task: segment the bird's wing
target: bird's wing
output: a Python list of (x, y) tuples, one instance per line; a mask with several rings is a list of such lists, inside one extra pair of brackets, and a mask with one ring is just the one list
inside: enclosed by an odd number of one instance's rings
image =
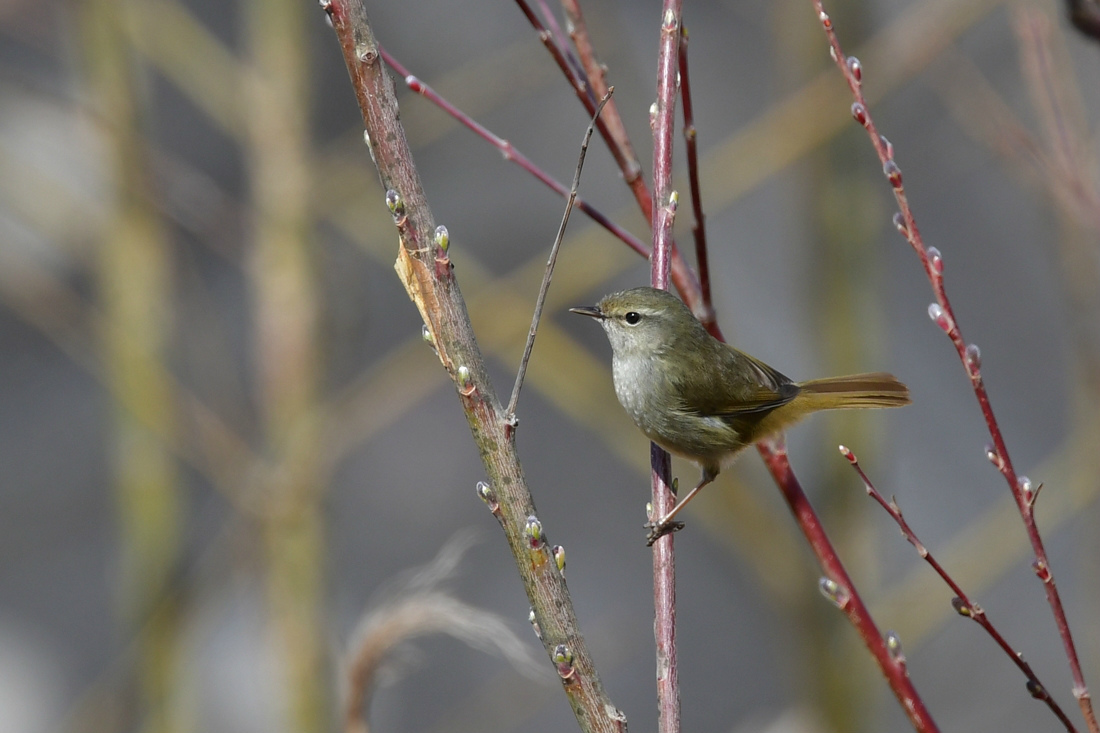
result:
[(703, 416), (730, 418), (768, 412), (793, 400), (800, 391), (800, 387), (784, 375), (760, 360), (723, 344), (723, 352), (715, 355), (720, 367), (711, 372), (712, 378), (709, 384), (684, 392), (685, 408)]

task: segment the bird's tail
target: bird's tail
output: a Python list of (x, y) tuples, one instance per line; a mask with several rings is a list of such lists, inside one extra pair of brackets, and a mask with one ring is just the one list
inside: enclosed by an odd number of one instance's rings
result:
[(798, 383), (802, 391), (798, 398), (808, 400), (808, 405), (815, 409), (849, 409), (895, 407), (904, 406), (911, 402), (908, 388), (889, 373), (879, 372), (821, 379)]

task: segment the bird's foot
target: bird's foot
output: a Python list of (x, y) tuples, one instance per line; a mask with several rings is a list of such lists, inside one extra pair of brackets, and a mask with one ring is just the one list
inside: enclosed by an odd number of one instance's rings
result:
[(646, 540), (646, 545), (651, 546), (664, 535), (673, 533), (683, 529), (685, 525), (683, 522), (665, 519), (655, 522), (649, 522), (644, 525), (649, 530)]

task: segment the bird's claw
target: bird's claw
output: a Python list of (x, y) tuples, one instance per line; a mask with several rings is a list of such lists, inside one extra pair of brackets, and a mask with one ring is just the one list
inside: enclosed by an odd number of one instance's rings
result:
[(664, 535), (676, 532), (684, 528), (685, 524), (679, 521), (661, 521), (657, 522), (649, 522), (644, 525), (649, 531), (647, 535), (646, 545), (651, 546)]

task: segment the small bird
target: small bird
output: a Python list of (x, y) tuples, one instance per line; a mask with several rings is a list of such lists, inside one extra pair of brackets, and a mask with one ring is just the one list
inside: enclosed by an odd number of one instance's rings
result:
[(899, 407), (911, 403), (907, 387), (890, 374), (881, 372), (795, 382), (761, 361), (722, 342), (710, 335), (680, 299), (666, 291), (645, 286), (606, 295), (597, 305), (571, 308), (571, 312), (597, 319), (609, 338), (613, 353), (613, 379), (618, 400), (644, 434), (667, 451), (694, 461), (703, 470), (699, 483), (663, 517), (649, 524), (648, 544), (683, 525), (672, 520), (703, 487), (712, 482), (724, 466), (728, 466), (743, 448), (780, 432), (810, 413), (830, 409)]

